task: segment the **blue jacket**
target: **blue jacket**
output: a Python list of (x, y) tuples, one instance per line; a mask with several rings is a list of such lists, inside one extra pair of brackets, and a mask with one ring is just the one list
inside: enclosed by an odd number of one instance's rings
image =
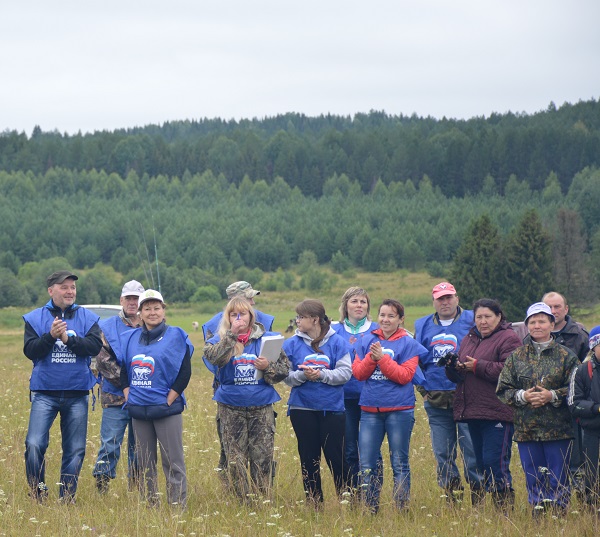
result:
[(419, 319), (415, 323), (415, 339), (428, 350), (428, 355), (421, 359), (420, 366), (425, 376), (425, 380), (422, 386), (425, 391), (454, 391), (457, 385), (446, 377), (445, 368), (437, 366), (437, 361), (448, 353), (457, 353), (460, 343), (474, 325), (473, 311), (460, 308), (458, 314), (450, 326), (442, 326), (436, 313)]
[[(225, 366), (216, 369), (216, 374), (218, 385), (213, 399), (227, 405), (240, 407), (261, 406), (271, 404), (281, 399), (277, 392), (272, 385), (266, 383), (261, 374), (257, 375), (258, 370), (254, 367), (254, 361), (259, 355), (261, 343), (261, 338), (256, 339), (250, 339), (242, 354), (231, 358)], [(207, 342), (215, 345), (221, 340), (217, 334)], [(262, 336), (274, 335), (274, 332), (265, 332)]]
[[(30, 390), (35, 391), (89, 391), (98, 381), (90, 369), (91, 357), (96, 355), (100, 350), (102, 345), (98, 324), (99, 316), (75, 304), (62, 311), (50, 300), (45, 306), (35, 309), (22, 317), (26, 323), (24, 354), (33, 361), (33, 369), (30, 380)], [(69, 338), (66, 345), (60, 339), (54, 340), (50, 335), (51, 326), (56, 316), (61, 317), (67, 324)]]
[[(350, 358), (352, 362), (357, 352), (360, 347), (360, 343), (363, 337), (370, 335), (370, 332), (378, 327), (377, 323), (366, 320), (357, 333), (350, 333), (344, 323), (332, 323), (331, 327), (335, 332), (346, 340), (351, 346)], [(359, 399), (364, 385), (364, 381), (359, 381), (352, 375), (350, 379), (344, 386), (344, 399)]]
[[(124, 323), (119, 315), (116, 315), (109, 318), (101, 320), (99, 323), (101, 329), (107, 342), (117, 358), (117, 362), (122, 368), (123, 364), (120, 357), (122, 354), (119, 347), (122, 334), (130, 330), (134, 329)], [(109, 393), (123, 397), (124, 396), (123, 391), (116, 387), (110, 382), (106, 381), (101, 375), (99, 378), (101, 386), (103, 392)]]
[[(415, 401), (412, 379), (403, 385), (388, 379), (378, 364), (371, 375), (365, 382), (359, 403), (363, 407), (378, 407), (402, 409), (414, 409)], [(368, 355), (370, 344), (379, 341), (385, 354), (389, 355), (394, 362), (401, 364), (415, 357), (421, 358), (427, 354), (427, 350), (410, 336), (406, 335), (395, 340), (381, 339), (376, 333), (362, 339), (361, 347), (356, 360), (361, 361)]]
[[(297, 330), (296, 335), (284, 341), (283, 349), (291, 362), (291, 372), (285, 380), (286, 384), (292, 387), (288, 404), (289, 408), (298, 408), (324, 411), (345, 412), (343, 386), (351, 377), (350, 345), (331, 328), (326, 337), (321, 343), (320, 347), (321, 353), (315, 353), (310, 344), (310, 338)], [(304, 364), (321, 370), (321, 382), (308, 381), (303, 371), (297, 367)]]
[[(178, 375), (186, 353), (193, 355), (194, 348), (185, 332), (179, 327), (167, 326), (162, 337), (147, 344), (141, 341), (142, 327), (122, 333), (120, 344), (120, 351), (126, 368), (129, 384), (129, 395), (127, 405), (132, 416), (141, 419), (155, 419), (182, 412), (185, 401), (183, 393), (176, 399), (171, 408), (166, 404), (167, 396)], [(139, 409), (135, 407), (152, 407), (152, 415), (145, 417), (138, 417)]]

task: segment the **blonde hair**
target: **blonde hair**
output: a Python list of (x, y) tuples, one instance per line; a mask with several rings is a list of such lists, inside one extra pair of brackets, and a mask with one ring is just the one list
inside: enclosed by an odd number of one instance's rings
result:
[[(251, 330), (254, 327), (256, 320), (254, 309), (244, 297), (240, 296), (235, 296), (229, 301), (225, 307), (221, 321), (219, 325), (218, 334), (222, 340), (226, 336), (227, 331), (231, 329), (231, 322), (229, 317), (232, 311), (247, 311), (250, 317), (249, 326)], [(244, 346), (241, 342), (237, 342), (234, 349), (234, 355), (239, 355), (243, 350)]]
[(340, 316), (339, 322), (344, 323), (345, 319), (348, 318), (348, 310), (347, 305), (350, 299), (356, 296), (364, 296), (367, 301), (367, 310), (366, 319), (370, 321), (371, 320), (370, 313), (371, 302), (368, 293), (364, 289), (359, 287), (353, 286), (346, 290), (341, 299), (341, 303), (339, 308)]

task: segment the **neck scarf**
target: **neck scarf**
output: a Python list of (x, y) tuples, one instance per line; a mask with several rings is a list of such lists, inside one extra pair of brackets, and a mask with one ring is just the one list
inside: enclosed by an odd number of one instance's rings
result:
[(238, 334), (237, 338), (238, 342), (242, 343), (245, 347), (248, 342), (250, 337), (251, 331), (251, 329), (249, 329), (246, 333), (242, 334)]

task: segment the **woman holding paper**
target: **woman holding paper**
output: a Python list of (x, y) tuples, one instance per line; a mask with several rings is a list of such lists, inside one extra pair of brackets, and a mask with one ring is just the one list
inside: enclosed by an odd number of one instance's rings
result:
[[(261, 353), (263, 338), (276, 335), (272, 332), (266, 332), (263, 326), (256, 322), (254, 310), (245, 298), (233, 297), (226, 306), (217, 335), (208, 340), (204, 349), (204, 358), (219, 368), (216, 375), (219, 385), (214, 395), (219, 407), (222, 439), (228, 462), (229, 481), (234, 492), (243, 501), (249, 501), (251, 492), (269, 496), (271, 485), (271, 476), (274, 447), (274, 424), (273, 403), (281, 399), (272, 385), (286, 378), (289, 371), (289, 361), (283, 350), (271, 361)], [(248, 484), (248, 466), (251, 482)]]

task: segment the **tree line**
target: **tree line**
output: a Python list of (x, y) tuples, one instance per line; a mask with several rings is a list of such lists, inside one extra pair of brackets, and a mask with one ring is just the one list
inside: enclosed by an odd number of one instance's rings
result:
[[(102, 171), (77, 171), (53, 168), (44, 173), (0, 171), (0, 272), (0, 306), (35, 304), (44, 299), (44, 277), (57, 268), (85, 269), (86, 279), (79, 302), (113, 302), (123, 280), (135, 278), (149, 285), (156, 285), (154, 247), (156, 243), (161, 282), (170, 302), (218, 301), (231, 278), (246, 279), (273, 290), (302, 286), (312, 290), (328, 285), (329, 274), (318, 266), (328, 264), (334, 272), (357, 271), (425, 270), (442, 278), (466, 266), (475, 280), (460, 288), (474, 287), (476, 282), (507, 281), (519, 296), (528, 296), (539, 273), (548, 287), (549, 278), (574, 301), (589, 302), (596, 300), (600, 260), (600, 213), (596, 207), (600, 194), (600, 171), (589, 167), (574, 175), (565, 194), (555, 173), (550, 173), (540, 191), (533, 190), (528, 183), (511, 176), (501, 196), (486, 179), (479, 194), (450, 198), (426, 176), (417, 182), (385, 182), (378, 180), (370, 192), (364, 193), (359, 182), (343, 174), (330, 176), (323, 184), (321, 197), (308, 196), (279, 177), (271, 183), (245, 178), (237, 185), (210, 171), (178, 177), (138, 175), (134, 170), (123, 176)], [(531, 259), (547, 268), (528, 279), (517, 276), (532, 267)], [(479, 296), (503, 296), (505, 288), (480, 289)], [(529, 231), (540, 229), (545, 239), (528, 240)], [(496, 260), (503, 269), (482, 266), (481, 259)], [(464, 255), (464, 248), (480, 248), (483, 253)], [(544, 245), (539, 255), (529, 250)]]
[(418, 182), (424, 175), (447, 196), (476, 195), (484, 190), (503, 195), (514, 175), (535, 191), (543, 189), (548, 175), (555, 173), (562, 192), (566, 192), (574, 175), (583, 169), (600, 165), (600, 101), (592, 100), (556, 107), (553, 102), (544, 110), (532, 115), (514, 113), (498, 114), (464, 120), (386, 114), (376, 111), (348, 116), (322, 115), (314, 118), (292, 113), (261, 119), (236, 120), (210, 119), (177, 121), (128, 129), (72, 135), (43, 131), (38, 125), (29, 136), (25, 132), (7, 131), (0, 134), (0, 169), (9, 172), (30, 172), (42, 176), (54, 169), (106, 173), (113, 183), (112, 173), (124, 179), (133, 171), (141, 178), (174, 177), (201, 174), (209, 170), (216, 176), (224, 175), (228, 183), (238, 186), (246, 177), (252, 182), (265, 181), (269, 186), (280, 176), (291, 188), (298, 187), (305, 196), (320, 197), (328, 177), (344, 174), (357, 183), (363, 193), (371, 193), (380, 182), (387, 186), (393, 183)]

